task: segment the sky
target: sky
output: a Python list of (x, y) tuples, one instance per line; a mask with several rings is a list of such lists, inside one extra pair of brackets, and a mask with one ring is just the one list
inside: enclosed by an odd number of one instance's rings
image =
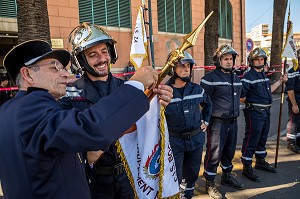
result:
[[(270, 33), (272, 32), (273, 10), (273, 6), (274, 0), (246, 0), (245, 10), (246, 18), (246, 32), (250, 32), (252, 28), (260, 24), (265, 23), (269, 24), (269, 29)], [(290, 4), (290, 18), (293, 23), (293, 33), (300, 32), (300, 0), (288, 0), (287, 12), (288, 13), (289, 2)], [(286, 15), (285, 20), (284, 24), (285, 24), (284, 32), (286, 32), (287, 17), (287, 13)]]

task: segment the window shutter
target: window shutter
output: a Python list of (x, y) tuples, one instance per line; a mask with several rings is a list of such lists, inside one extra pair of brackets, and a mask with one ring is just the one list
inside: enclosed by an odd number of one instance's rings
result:
[(175, 28), (175, 32), (179, 33), (183, 33), (184, 27), (184, 19), (183, 21), (184, 15), (183, 17), (184, 13), (184, 10), (182, 9), (184, 9), (182, 5), (183, 4), (182, 0), (175, 0), (175, 15), (176, 21)]
[(158, 30), (164, 32), (166, 32), (166, 21), (165, 8), (166, 10), (165, 2), (164, 0), (158, 0)]
[(86, 21), (94, 23), (98, 25), (106, 26), (119, 27), (131, 28), (131, 18), (130, 5), (130, 1), (126, 0), (79, 0), (79, 12), (80, 22)]
[(232, 26), (233, 28), (232, 19), (233, 21), (232, 16), (232, 8), (230, 2), (228, 2), (227, 9), (228, 7), (227, 18), (227, 28), (228, 26), (227, 31), (227, 35), (226, 33), (227, 37), (225, 37), (231, 39), (233, 38), (232, 31), (233, 33), (232, 29), (233, 30)]
[(221, 38), (232, 39), (232, 33), (233, 29), (232, 24), (232, 8), (231, 4), (229, 0), (219, 0), (219, 34)]
[(159, 31), (177, 33), (189, 33), (191, 30), (191, 11), (190, 0), (158, 0), (157, 8), (158, 10), (158, 27)]
[(0, 17), (13, 18), (17, 18), (17, 5), (15, 0), (1, 0), (0, 3)]
[(119, 8), (120, 27), (132, 28), (131, 27), (131, 18), (130, 5), (130, 1), (125, 0), (121, 0), (119, 4), (120, 5)]
[(183, 33), (187, 33), (186, 34), (191, 32), (192, 31), (192, 27), (191, 22), (192, 21), (191, 16), (191, 6), (190, 1), (183, 0), (185, 1), (183, 1), (184, 21), (184, 28)]
[(79, 15), (80, 23), (85, 22), (89, 22), (93, 23), (92, 6), (92, 0), (80, 0), (78, 1), (79, 11)]
[(107, 23), (107, 26), (119, 27), (119, 14), (118, 5), (118, 1), (108, 1), (110, 0), (106, 1), (107, 3), (107, 21), (108, 19)]
[(94, 0), (93, 6), (94, 14), (94, 22), (95, 24), (100, 25), (106, 26), (107, 24), (107, 17), (105, 13), (107, 12), (106, 5), (105, 1), (98, 1), (100, 0), (96, 1)]

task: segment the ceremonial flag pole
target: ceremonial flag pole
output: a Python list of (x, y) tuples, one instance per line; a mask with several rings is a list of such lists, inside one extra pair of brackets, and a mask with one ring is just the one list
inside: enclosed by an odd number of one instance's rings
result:
[[(154, 94), (152, 90), (146, 90), (145, 93), (151, 101), (149, 111), (141, 118), (136, 123), (136, 130), (133, 132), (125, 134), (120, 138), (118, 140), (116, 144), (118, 153), (125, 168), (126, 173), (133, 188), (135, 196), (135, 198), (155, 198), (176, 199), (180, 197), (179, 190), (179, 185), (177, 177), (175, 162), (171, 147), (169, 141), (169, 135), (165, 117), (164, 114), (164, 107), (161, 107), (157, 98)], [(159, 75), (158, 85), (167, 74), (171, 70), (175, 63), (184, 57), (184, 51), (188, 48), (194, 46), (200, 31), (212, 13), (203, 20), (203, 21), (194, 31), (184, 37), (184, 42), (179, 48), (171, 53), (166, 64)], [(144, 42), (140, 42), (141, 34), (140, 28), (142, 19), (138, 16), (137, 24), (135, 30), (132, 47), (131, 60), (136, 62), (132, 64), (141, 65), (144, 57), (139, 55), (146, 53)], [(138, 13), (142, 13), (140, 9)]]
[(135, 27), (133, 35), (130, 53), (130, 60), (133, 65), (134, 65), (135, 69), (138, 69), (143, 63), (144, 58), (148, 57), (147, 52), (147, 39), (145, 27), (144, 22), (143, 13), (143, 9), (141, 5), (138, 9), (138, 13)]
[[(293, 66), (295, 70), (298, 68), (298, 62), (297, 58), (295, 45), (293, 35), (293, 24), (290, 19), (290, 3), (289, 5), (288, 17), (287, 24), (287, 28), (286, 39), (284, 47), (282, 53), (282, 57), (285, 57), (284, 61), (284, 65), (282, 68), (282, 75), (284, 75), (286, 73), (287, 57), (292, 58), (293, 62)], [(277, 134), (276, 150), (275, 159), (275, 168), (277, 168), (277, 164), (279, 147), (280, 135), (281, 129), (282, 113), (282, 109), (284, 101), (284, 85), (282, 82), (281, 89), (281, 97), (279, 113), (278, 125)]]
[(144, 25), (148, 25), (146, 26), (145, 27), (145, 32), (147, 40), (147, 44), (146, 48), (147, 50), (148, 65), (151, 65), (151, 59), (150, 55), (151, 55), (152, 51), (151, 52), (150, 54), (150, 51), (149, 49), (152, 47), (148, 44), (151, 43), (150, 39), (149, 35), (150, 37), (150, 29), (149, 25), (150, 26), (149, 22), (147, 22), (147, 18), (146, 11), (150, 12), (149, 11), (147, 7), (146, 8), (145, 0), (142, 0), (143, 15)]

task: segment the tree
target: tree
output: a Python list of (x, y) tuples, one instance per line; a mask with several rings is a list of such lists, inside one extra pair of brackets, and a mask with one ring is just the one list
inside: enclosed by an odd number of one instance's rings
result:
[[(283, 42), (284, 24), (287, 5), (288, 0), (274, 0), (273, 11), (272, 39), (271, 50), (271, 55), (270, 66), (276, 70), (280, 70), (281, 72), (281, 62), (282, 64), (281, 54), (283, 46)], [(273, 80), (279, 78), (281, 74), (276, 72), (272, 78)]]
[(20, 43), (28, 40), (37, 39), (41, 39), (46, 41), (50, 43), (51, 42), (50, 37), (50, 33), (48, 13), (47, 4), (47, 0), (17, 0), (17, 11), (18, 33), (18, 43)]
[(218, 33), (219, 21), (219, 0), (215, 0), (213, 1), (209, 0), (205, 0), (205, 13), (206, 17), (211, 11), (215, 11), (214, 12), (210, 18), (206, 23), (205, 25), (204, 42), (204, 64), (207, 66), (213, 65), (213, 61), (212, 59), (213, 53), (216, 49), (218, 47), (219, 31)]

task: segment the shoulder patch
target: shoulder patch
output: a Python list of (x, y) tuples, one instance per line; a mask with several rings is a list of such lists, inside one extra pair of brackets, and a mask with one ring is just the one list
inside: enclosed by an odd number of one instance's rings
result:
[(79, 89), (74, 86), (70, 87), (66, 87), (66, 92), (65, 97), (79, 97), (79, 98), (81, 97), (80, 93), (82, 92), (82, 89)]

